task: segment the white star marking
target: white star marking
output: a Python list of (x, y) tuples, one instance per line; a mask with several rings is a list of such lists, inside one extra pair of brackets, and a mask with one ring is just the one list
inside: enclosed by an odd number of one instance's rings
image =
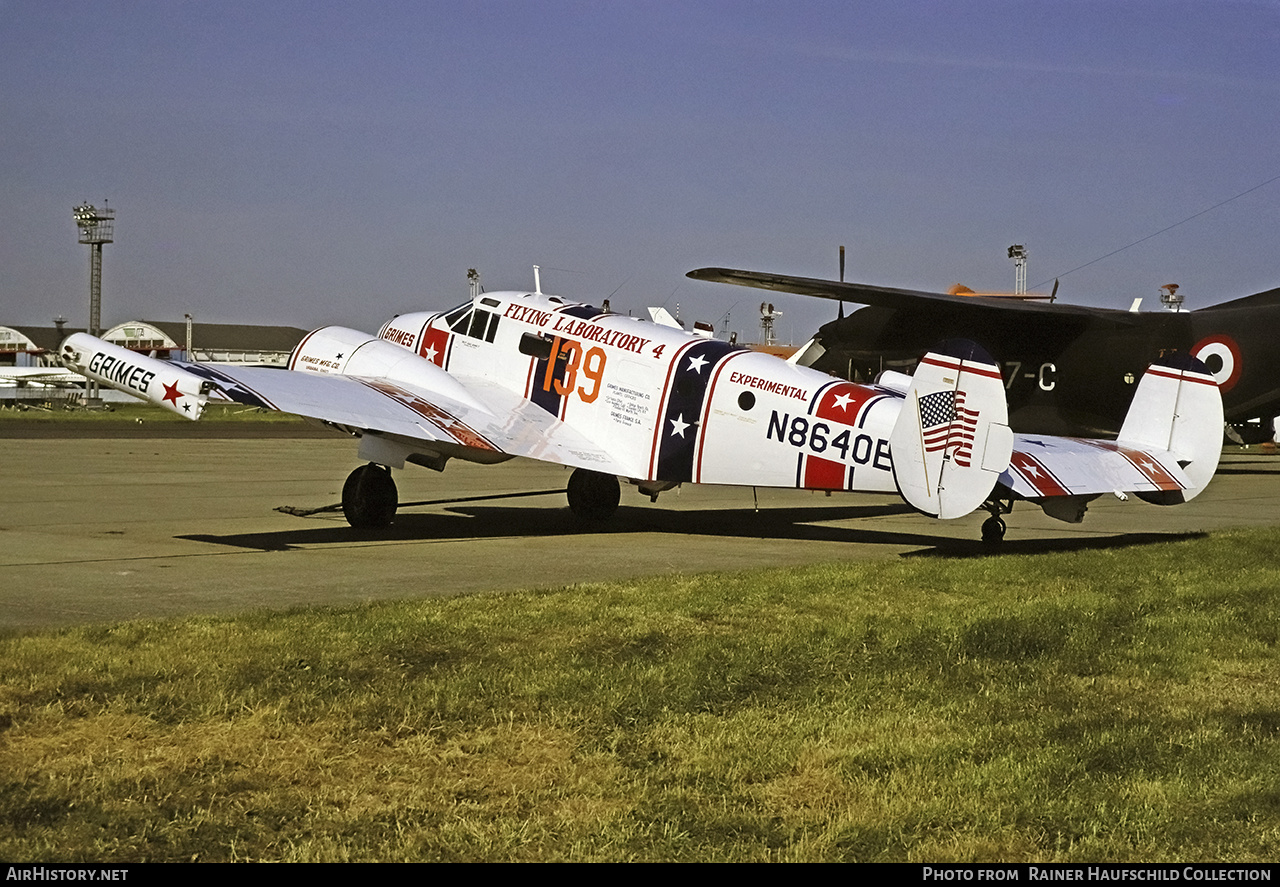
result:
[(683, 415), (679, 414), (676, 420), (671, 420), (673, 427), (672, 436), (679, 436), (684, 439), (684, 431), (689, 427), (689, 423), (683, 422)]
[(690, 358), (688, 369), (700, 375), (701, 368), (707, 363), (706, 359), (700, 356)]
[(425, 355), (426, 359), (434, 363), (438, 352), (434, 347), (434, 345), (430, 345)]
[(1033, 464), (1028, 463), (1028, 464), (1023, 465), (1023, 470), (1028, 474), (1034, 478), (1038, 478), (1040, 475), (1039, 469)]
[(846, 410), (852, 398), (851, 395), (845, 394), (841, 394), (834, 397), (834, 406), (842, 410)]

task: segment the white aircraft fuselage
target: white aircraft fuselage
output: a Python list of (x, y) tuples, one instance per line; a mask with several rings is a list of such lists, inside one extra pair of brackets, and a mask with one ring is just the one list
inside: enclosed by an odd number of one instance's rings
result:
[[(611, 314), (535, 293), (491, 293), (452, 312), (402, 314), (381, 327), (379, 338), (408, 349), (477, 393), (500, 386), (510, 397), (531, 404), (571, 427), (590, 430), (590, 438), (625, 468), (628, 479), (675, 484), (685, 482), (895, 492), (888, 438), (902, 402), (902, 393), (875, 386), (857, 385), (747, 349), (623, 315)], [(292, 369), (343, 373), (348, 365), (332, 358), (324, 346), (304, 339), (290, 364)]]

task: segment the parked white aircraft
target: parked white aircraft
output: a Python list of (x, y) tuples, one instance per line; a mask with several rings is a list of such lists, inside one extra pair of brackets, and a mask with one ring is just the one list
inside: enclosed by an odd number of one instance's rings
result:
[(286, 370), (175, 363), (143, 357), (85, 334), (70, 335), (61, 348), (62, 360), (77, 372), (196, 420), (211, 397), (298, 414), (358, 438), (361, 461), (343, 486), (343, 511), (353, 527), (382, 527), (393, 520), (398, 497), (390, 471), (409, 462), (442, 471), (451, 457), (489, 464), (521, 456), (573, 467), (566, 491), (571, 511), (587, 519), (606, 519), (620, 504), (620, 477), (652, 497), (686, 482), (846, 491), (895, 492), (925, 515), (947, 519), (985, 508), (984, 540), (1000, 540), (1013, 500), (1030, 500), (1055, 518), (1079, 522), (1089, 501), (1106, 493), (1170, 505), (1192, 499), (1217, 470), (1223, 418), (1219, 390), (1203, 364), (1153, 365), (1143, 377), (1117, 441), (1014, 434), (1009, 428), (1001, 373), (990, 357), (970, 342), (947, 342), (923, 359), (913, 377), (887, 372), (876, 385), (853, 384), (749, 349), (536, 292), (485, 293), (447, 312), (405, 314), (392, 319), (374, 336), (341, 327), (319, 328), (297, 346)]
[(36, 385), (54, 387), (65, 387), (71, 385), (83, 385), (86, 381), (85, 377), (78, 373), (57, 367), (19, 367), (7, 366), (0, 368), (0, 385), (4, 384), (16, 386), (21, 385)]

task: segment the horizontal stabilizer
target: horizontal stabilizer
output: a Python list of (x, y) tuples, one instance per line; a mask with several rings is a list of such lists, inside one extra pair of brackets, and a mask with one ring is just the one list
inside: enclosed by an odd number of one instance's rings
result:
[(1136, 446), (1114, 441), (1027, 434), (1017, 434), (1008, 469), (1001, 477), (1001, 482), (1020, 498), (1042, 500), (1058, 497), (1089, 497), (1104, 494), (1182, 494), (1193, 485), (1175, 455), (1161, 448)]
[(890, 438), (895, 483), (904, 499), (920, 512), (944, 519), (962, 517), (980, 507), (988, 498), (1001, 472), (1008, 466), (1013, 444), (1000, 370), (988, 354), (972, 342), (952, 340), (926, 355), (918, 364)]
[(68, 337), (61, 346), (60, 357), (65, 365), (83, 376), (194, 420), (200, 417), (213, 387), (212, 383), (167, 361), (163, 361), (125, 349), (84, 333), (77, 333)]
[(1110, 441), (1018, 433), (1009, 466), (999, 480), (1017, 497), (1039, 502), (1050, 516), (1069, 521), (1078, 520), (1086, 501), (1109, 492), (1122, 498), (1130, 494), (1154, 504), (1178, 504), (1194, 498), (1214, 476), (1221, 451), (1223, 413), (1219, 389), (1203, 364), (1184, 355), (1152, 364), (1141, 379), (1118, 439)]

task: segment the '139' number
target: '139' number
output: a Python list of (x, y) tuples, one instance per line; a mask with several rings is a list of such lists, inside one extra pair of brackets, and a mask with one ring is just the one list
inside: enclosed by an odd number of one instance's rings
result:
[[(585, 386), (577, 388), (578, 397), (585, 403), (593, 403), (599, 395), (607, 355), (601, 348), (595, 347), (583, 352), (581, 344), (576, 341), (555, 337), (542, 384), (542, 390), (564, 396), (573, 392), (579, 369), (590, 383), (590, 390)], [(563, 379), (557, 369), (558, 359), (564, 359)]]

